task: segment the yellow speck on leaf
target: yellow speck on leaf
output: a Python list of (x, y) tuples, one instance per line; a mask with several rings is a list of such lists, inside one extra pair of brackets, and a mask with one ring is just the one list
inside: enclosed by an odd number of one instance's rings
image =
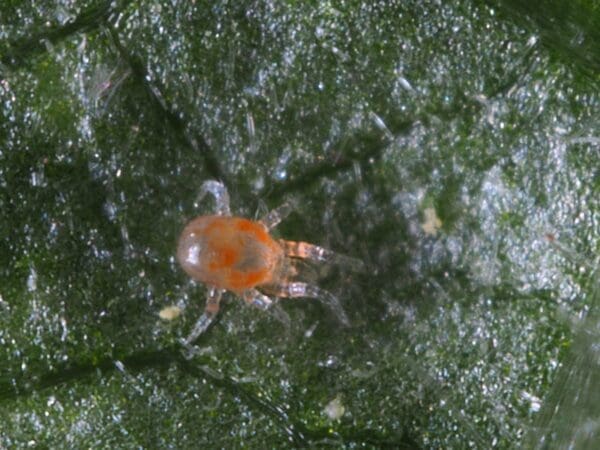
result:
[(162, 309), (159, 313), (159, 317), (164, 320), (171, 321), (177, 318), (181, 313), (181, 308), (171, 305), (173, 306), (168, 306)]
[(438, 231), (442, 227), (442, 222), (437, 215), (435, 208), (429, 207), (423, 210), (424, 217), (424, 221), (421, 226), (425, 234), (433, 236), (436, 236)]

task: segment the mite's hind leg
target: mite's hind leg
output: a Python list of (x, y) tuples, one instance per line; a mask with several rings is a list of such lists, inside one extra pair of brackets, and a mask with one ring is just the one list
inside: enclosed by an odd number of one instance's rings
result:
[(336, 264), (343, 266), (355, 271), (360, 271), (364, 269), (364, 263), (359, 259), (343, 255), (337, 253), (319, 246), (304, 242), (280, 240), (279, 243), (283, 246), (286, 256), (307, 259), (315, 261)]
[(289, 200), (284, 203), (278, 207), (270, 211), (270, 212), (260, 219), (260, 222), (264, 224), (268, 230), (270, 230), (277, 226), (284, 219), (294, 210), (296, 206), (296, 202), (293, 200)]
[(302, 282), (293, 282), (288, 284), (269, 286), (268, 288), (268, 292), (279, 297), (286, 297), (293, 298), (304, 297), (316, 299), (324, 303), (331, 308), (337, 317), (344, 325), (349, 326), (350, 322), (342, 306), (337, 297), (325, 290), (321, 289), (316, 286)]
[(250, 289), (245, 291), (242, 295), (245, 302), (256, 307), (269, 312), (278, 320), (288, 326), (290, 325), (290, 319), (288, 314), (274, 301), (266, 295), (255, 289)]
[(197, 207), (200, 201), (209, 193), (213, 195), (215, 199), (216, 207), (216, 215), (231, 216), (230, 207), (230, 201), (228, 192), (226, 187), (220, 182), (212, 180), (204, 182), (198, 195), (195, 202), (195, 206)]
[(224, 290), (213, 288), (209, 288), (205, 310), (196, 323), (190, 334), (186, 339), (181, 341), (184, 346), (189, 347), (199, 336), (205, 332), (214, 320), (219, 310), (219, 303)]

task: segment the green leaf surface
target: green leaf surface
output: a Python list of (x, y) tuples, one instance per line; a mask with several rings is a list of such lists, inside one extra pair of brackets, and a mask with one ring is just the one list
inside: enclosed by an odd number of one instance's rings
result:
[[(4, 1), (0, 11), (0, 448), (477, 448), (596, 448), (600, 443), (599, 283), (600, 185), (599, 7), (591, 2), (546, 1), (533, 9), (512, 1), (292, 2), (128, 1), (38, 2)], [(204, 309), (206, 287), (191, 283), (174, 259), (178, 235), (187, 221), (208, 211), (210, 204), (194, 204), (203, 180), (220, 179), (228, 187), (234, 213), (252, 219), (288, 200), (298, 208), (275, 229), (276, 237), (311, 242), (363, 260), (367, 268), (357, 274), (334, 266), (315, 271), (314, 282), (338, 296), (352, 323), (346, 328), (325, 304), (313, 299), (284, 299), (278, 304), (291, 318), (290, 324), (227, 293), (216, 323), (196, 342), (197, 352), (190, 359), (180, 344)], [(158, 312), (172, 305), (184, 310), (176, 320), (162, 320)]]

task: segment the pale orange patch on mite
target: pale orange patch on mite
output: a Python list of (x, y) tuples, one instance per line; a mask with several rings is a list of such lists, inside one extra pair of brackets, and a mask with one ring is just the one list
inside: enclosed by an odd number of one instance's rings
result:
[(236, 263), (239, 258), (239, 251), (231, 246), (215, 247), (215, 252), (207, 266), (212, 270), (226, 269), (232, 267)]
[(247, 232), (254, 232), (255, 229), (261, 227), (257, 227), (257, 224), (247, 219), (239, 218), (235, 218), (236, 226), (238, 230), (238, 231)]
[(251, 288), (268, 280), (270, 276), (270, 272), (267, 270), (260, 271), (256, 271), (252, 272), (244, 273), (240, 271), (232, 271), (232, 272), (229, 278), (229, 282), (230, 290), (235, 291), (242, 291), (246, 289)]
[(262, 243), (269, 245), (273, 242), (273, 240), (266, 230), (263, 224), (246, 219), (240, 218), (235, 218), (236, 222), (236, 228), (241, 232), (249, 233), (251, 234)]

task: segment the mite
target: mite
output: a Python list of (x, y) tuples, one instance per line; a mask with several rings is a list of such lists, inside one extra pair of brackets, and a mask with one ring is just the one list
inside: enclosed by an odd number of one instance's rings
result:
[(227, 189), (222, 183), (211, 180), (203, 183), (198, 198), (198, 202), (208, 193), (214, 196), (216, 204), (215, 214), (196, 217), (185, 226), (179, 238), (177, 250), (177, 260), (185, 272), (192, 278), (206, 285), (208, 289), (205, 310), (195, 325), (191, 333), (183, 342), (188, 346), (205, 332), (217, 315), (221, 298), (224, 292), (229, 291), (240, 297), (247, 303), (262, 309), (268, 309), (279, 297), (299, 297), (314, 298), (328, 305), (343, 324), (348, 325), (349, 321), (337, 297), (315, 285), (297, 280), (299, 260), (308, 260), (320, 263), (336, 263), (345, 265), (354, 270), (362, 270), (363, 264), (360, 260), (342, 255), (310, 243), (275, 239), (269, 234), (293, 209), (290, 203), (286, 203), (257, 221), (231, 215)]

